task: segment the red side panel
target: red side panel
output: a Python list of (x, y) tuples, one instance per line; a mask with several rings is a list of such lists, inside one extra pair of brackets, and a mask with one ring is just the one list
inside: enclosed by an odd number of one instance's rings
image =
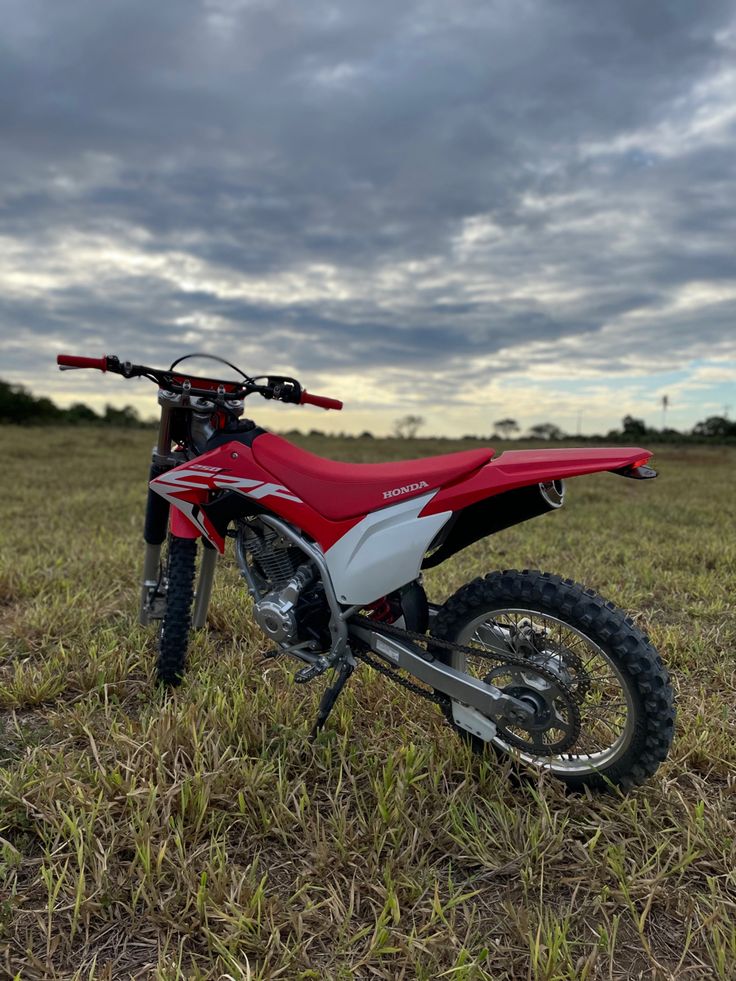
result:
[(475, 474), (458, 483), (440, 490), (420, 514), (427, 515), (449, 510), (457, 511), (475, 502), (506, 491), (536, 483), (619, 469), (643, 463), (651, 457), (651, 451), (637, 447), (612, 448), (515, 450), (505, 452), (485, 466)]
[(282, 517), (304, 531), (326, 551), (364, 516), (335, 521), (326, 518), (303, 500), (291, 487), (274, 481), (273, 475), (260, 467), (254, 458), (251, 448), (234, 440), (160, 475), (150, 483), (151, 488), (166, 498), (181, 514), (181, 519), (177, 518), (177, 528), (185, 528), (191, 523), (207, 536), (220, 552), (224, 552), (224, 541), (209, 521), (201, 506), (206, 500), (210, 491), (233, 490), (257, 501), (278, 516)]

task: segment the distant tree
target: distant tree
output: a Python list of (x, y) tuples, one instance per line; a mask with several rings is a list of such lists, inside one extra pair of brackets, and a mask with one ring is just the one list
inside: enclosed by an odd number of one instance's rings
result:
[(630, 415), (626, 415), (622, 421), (622, 435), (639, 437), (640, 436), (645, 436), (647, 432), (646, 426), (643, 420), (635, 418)]
[(0, 421), (5, 422), (18, 422), (22, 420), (18, 416), (18, 409), (15, 394), (16, 396), (17, 387), (5, 382), (0, 382)]
[(736, 436), (736, 423), (732, 422), (723, 416), (711, 416), (695, 425), (692, 430), (693, 435), (710, 438), (723, 438)]
[(516, 420), (510, 418), (506, 418), (493, 423), (496, 430), (500, 435), (502, 439), (510, 439), (513, 433), (519, 432), (520, 428)]
[(557, 440), (563, 437), (564, 435), (561, 429), (552, 423), (543, 423), (530, 427), (529, 433), (532, 437), (538, 439), (553, 440)]
[(656, 440), (664, 442), (684, 442), (687, 438), (679, 431), (670, 427), (666, 427), (658, 432), (656, 435)]
[(59, 421), (65, 414), (48, 398), (37, 399), (26, 389), (22, 386), (0, 381), (0, 421), (15, 423), (35, 423)]
[(364, 431), (360, 434), (359, 438), (364, 439), (373, 439), (374, 437), (371, 431)]
[(132, 406), (126, 406), (121, 409), (116, 409), (112, 406), (108, 404), (105, 409), (105, 413), (103, 418), (105, 423), (110, 425), (128, 427), (139, 427), (141, 423), (138, 413)]
[(102, 421), (96, 412), (84, 403), (75, 403), (70, 406), (66, 413), (66, 421), (72, 424), (87, 423), (98, 423)]
[(53, 401), (47, 397), (35, 398), (31, 397), (33, 404), (33, 416), (40, 420), (47, 421), (62, 421), (65, 415), (64, 411), (55, 405)]
[(394, 433), (397, 438), (411, 439), (415, 438), (419, 429), (424, 425), (425, 421), (423, 417), (416, 415), (407, 415), (394, 421)]
[(310, 429), (307, 435), (311, 437), (324, 437), (325, 435), (324, 431), (319, 430), (315, 429)]
[(21, 385), (14, 385), (0, 379), (0, 423), (29, 424), (52, 424), (105, 423), (118, 426), (141, 427), (151, 423), (143, 423), (134, 408), (127, 406), (120, 411), (108, 405), (104, 416), (100, 417), (88, 406), (82, 402), (75, 403), (67, 410), (61, 409), (50, 399), (46, 397), (37, 398)]

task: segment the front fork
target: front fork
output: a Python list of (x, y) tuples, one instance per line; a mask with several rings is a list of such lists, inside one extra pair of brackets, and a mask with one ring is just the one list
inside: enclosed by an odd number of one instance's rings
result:
[[(170, 512), (169, 502), (156, 493), (149, 486), (144, 527), (145, 547), (139, 609), (139, 623), (147, 626), (151, 621), (164, 618), (166, 605), (166, 595), (161, 578), (161, 547), (168, 533)], [(199, 569), (192, 619), (192, 628), (199, 629), (204, 627), (210, 600), (218, 552), (205, 541)], [(180, 462), (171, 458), (171, 407), (162, 403), (157, 443), (152, 455), (149, 482), (175, 466)]]

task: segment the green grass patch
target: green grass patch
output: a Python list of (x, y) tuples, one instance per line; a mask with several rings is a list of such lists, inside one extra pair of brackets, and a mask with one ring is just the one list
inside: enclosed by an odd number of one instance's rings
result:
[[(647, 484), (604, 475), (570, 481), (566, 508), (478, 543), (426, 577), (431, 598), (440, 601), (468, 579), (498, 568), (539, 568), (576, 578), (633, 613), (670, 665), (678, 694), (678, 726), (672, 756), (648, 785), (627, 797), (569, 797), (547, 776), (519, 787), (503, 766), (474, 758), (443, 724), (435, 707), (417, 702), (362, 666), (315, 745), (307, 740), (322, 686), (293, 687), (291, 666), (261, 659), (267, 644), (249, 620), (249, 601), (228, 558), (220, 567), (207, 630), (196, 635), (185, 685), (168, 699), (153, 689), (153, 633), (136, 625), (142, 520), (151, 432), (1, 429), (3, 513), (0, 542), (0, 965), (9, 978), (101, 978), (470, 979), (733, 978), (736, 959), (736, 752), (734, 734), (736, 624), (735, 449), (669, 447), (656, 455), (661, 478)], [(463, 442), (315, 439), (300, 441), (319, 454), (354, 460), (396, 459), (464, 448)]]

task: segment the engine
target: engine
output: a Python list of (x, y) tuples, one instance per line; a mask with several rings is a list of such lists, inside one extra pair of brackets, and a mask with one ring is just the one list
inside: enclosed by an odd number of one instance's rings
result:
[(259, 587), (267, 591), (283, 588), (292, 577), (304, 559), (304, 554), (297, 548), (284, 540), (273, 529), (258, 522), (244, 522), (239, 531), (240, 544), (244, 552), (251, 557), (253, 570), (256, 574)]
[(238, 533), (241, 558), (249, 564), (245, 577), (254, 582), (259, 595), (254, 604), (254, 618), (264, 633), (279, 645), (287, 646), (306, 641), (314, 651), (327, 649), (330, 643), (329, 610), (322, 585), (313, 562), (306, 560), (302, 551), (280, 537), (276, 531), (258, 522), (244, 522)]

